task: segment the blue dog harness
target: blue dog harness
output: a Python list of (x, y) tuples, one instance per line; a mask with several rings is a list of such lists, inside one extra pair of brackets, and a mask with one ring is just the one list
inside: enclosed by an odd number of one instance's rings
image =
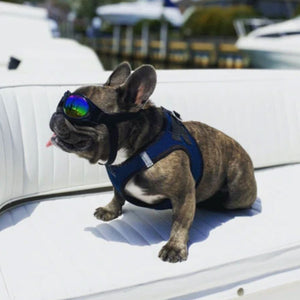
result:
[(195, 181), (195, 187), (198, 185), (201, 179), (203, 171), (203, 165), (202, 156), (198, 146), (195, 140), (180, 120), (179, 115), (162, 108), (164, 113), (165, 123), (164, 128), (156, 140), (152, 143), (143, 151), (128, 159), (120, 165), (106, 165), (106, 170), (113, 185), (118, 194), (131, 203), (135, 205), (150, 208), (159, 209), (159, 210), (172, 208), (170, 199), (165, 199), (158, 203), (154, 204), (149, 204), (135, 198), (126, 194), (124, 190), (127, 183), (134, 175), (153, 166), (158, 161), (172, 152), (176, 150), (183, 150), (189, 155), (191, 171)]

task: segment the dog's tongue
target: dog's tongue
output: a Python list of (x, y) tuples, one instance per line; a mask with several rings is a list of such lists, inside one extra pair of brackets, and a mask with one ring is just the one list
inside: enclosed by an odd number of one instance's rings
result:
[(53, 145), (51, 139), (48, 139), (50, 140), (46, 143), (46, 147), (49, 147)]
[(52, 141), (50, 140), (57, 135), (53, 134), (52, 136), (46, 144), (46, 147), (49, 147), (53, 145)]

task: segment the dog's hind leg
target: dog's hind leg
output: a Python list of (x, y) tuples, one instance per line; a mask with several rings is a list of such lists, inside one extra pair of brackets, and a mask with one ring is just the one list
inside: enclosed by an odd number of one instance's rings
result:
[(215, 211), (222, 211), (226, 210), (224, 206), (224, 202), (228, 197), (228, 191), (224, 189), (217, 192), (214, 195), (203, 201), (199, 202), (196, 204), (197, 208), (201, 209), (205, 209)]
[(257, 190), (253, 167), (251, 159), (247, 157), (242, 160), (233, 160), (231, 161), (227, 171), (227, 181), (228, 197), (224, 200), (224, 204), (223, 204), (226, 209), (243, 209), (250, 208), (255, 201), (257, 196)]

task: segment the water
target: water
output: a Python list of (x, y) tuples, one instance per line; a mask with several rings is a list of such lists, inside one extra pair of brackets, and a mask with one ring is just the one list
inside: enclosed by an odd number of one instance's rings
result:
[(137, 59), (130, 57), (125, 57), (114, 55), (99, 54), (98, 52), (98, 56), (105, 70), (111, 70), (115, 68), (118, 64), (124, 61), (128, 61), (131, 65), (133, 69), (138, 67), (143, 64), (151, 64), (157, 69), (201, 69), (210, 68), (208, 69), (217, 68), (244, 68), (250, 66), (246, 66), (247, 61), (243, 67), (243, 62), (239, 59), (229, 56), (225, 58), (221, 61), (222, 58), (218, 60), (217, 64), (210, 65), (206, 64), (200, 65), (202, 64), (184, 63), (178, 63), (167, 61), (162, 61), (154, 60), (149, 58), (145, 59)]
[(156, 69), (192, 69), (199, 68), (199, 66), (193, 66), (189, 64), (179, 64), (168, 62), (162, 62), (156, 61), (149, 59), (139, 60), (141, 59), (135, 59), (128, 57), (126, 58), (118, 56), (111, 55), (107, 55), (99, 54), (99, 58), (105, 70), (111, 70), (115, 68), (118, 64), (124, 61), (128, 61), (131, 65), (134, 70), (136, 68), (143, 64), (149, 64), (153, 65)]

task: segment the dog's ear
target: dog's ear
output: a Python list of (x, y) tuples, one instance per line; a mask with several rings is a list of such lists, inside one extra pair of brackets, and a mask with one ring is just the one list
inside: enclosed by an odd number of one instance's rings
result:
[(155, 89), (157, 78), (155, 69), (150, 65), (143, 65), (135, 70), (128, 78), (126, 82), (120, 86), (119, 90), (121, 97), (122, 101), (126, 104), (134, 104), (139, 106), (145, 103), (149, 98)]
[(104, 85), (107, 86), (115, 87), (119, 86), (124, 83), (131, 73), (131, 67), (129, 63), (128, 62), (124, 62), (120, 64), (114, 69), (114, 70)]

